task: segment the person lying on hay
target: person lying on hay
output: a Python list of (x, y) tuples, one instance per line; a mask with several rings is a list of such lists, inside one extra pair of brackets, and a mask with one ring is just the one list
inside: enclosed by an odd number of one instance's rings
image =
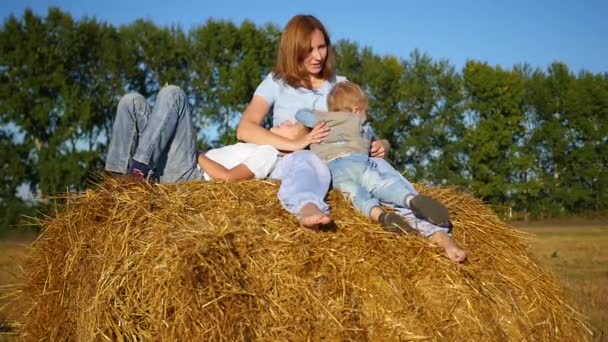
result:
[[(372, 128), (367, 123), (368, 98), (361, 88), (355, 83), (347, 81), (336, 85), (328, 95), (328, 106), (330, 113), (314, 112), (309, 109), (301, 109), (296, 114), (296, 119), (308, 127), (313, 127), (322, 121), (330, 128), (329, 135), (320, 143), (312, 143), (309, 148), (327, 164), (331, 172), (333, 187), (347, 196), (358, 210), (375, 222), (379, 223), (387, 230), (414, 234), (421, 233), (443, 248), (446, 257), (455, 262), (463, 262), (468, 254), (447, 234), (450, 226), (448, 209), (441, 203), (433, 198), (418, 194), (414, 187), (391, 166), (390, 172), (386, 172), (387, 168), (380, 169), (377, 164), (378, 160), (369, 158), (368, 152), (374, 136)], [(409, 208), (416, 218), (428, 222), (410, 225), (404, 217), (394, 212), (384, 212), (379, 201), (404, 209)]]
[[(190, 180), (230, 180), (263, 179), (268, 177), (277, 162), (280, 152), (272, 146), (247, 143), (239, 143), (215, 149), (202, 153), (196, 151), (195, 131), (186, 95), (179, 87), (167, 86), (160, 90), (153, 110), (140, 93), (130, 93), (123, 96), (119, 102), (106, 162), (105, 169), (111, 173), (131, 175), (141, 180), (153, 179), (165, 183), (172, 183)], [(310, 131), (300, 124), (288, 123), (270, 129), (273, 133), (291, 140), (303, 148), (309, 145), (315, 130)]]

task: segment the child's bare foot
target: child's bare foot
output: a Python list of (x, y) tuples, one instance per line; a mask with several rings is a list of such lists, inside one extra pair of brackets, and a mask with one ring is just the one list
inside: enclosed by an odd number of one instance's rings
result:
[(299, 218), (300, 223), (302, 227), (313, 230), (318, 230), (321, 225), (329, 224), (331, 222), (331, 218), (317, 207), (314, 203), (307, 203), (301, 208)]
[(459, 247), (456, 243), (447, 233), (443, 232), (438, 232), (430, 236), (430, 240), (436, 243), (436, 244), (444, 249), (444, 255), (452, 261), (457, 263), (461, 263), (465, 261), (467, 257), (467, 253), (463, 249)]

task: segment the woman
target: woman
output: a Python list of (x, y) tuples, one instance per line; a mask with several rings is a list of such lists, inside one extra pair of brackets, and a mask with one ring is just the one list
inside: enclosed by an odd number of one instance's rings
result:
[[(243, 113), (236, 132), (238, 139), (250, 143), (269, 145), (283, 151), (295, 151), (280, 158), (270, 178), (282, 180), (278, 195), (284, 208), (298, 217), (302, 226), (313, 229), (330, 222), (329, 209), (324, 199), (330, 185), (331, 177), (327, 166), (310, 151), (302, 149), (312, 142), (319, 142), (329, 133), (323, 122), (314, 127), (307, 141), (296, 141), (283, 138), (262, 127), (261, 122), (268, 113), (272, 112), (273, 126), (278, 126), (285, 122), (296, 122), (295, 115), (298, 110), (304, 108), (321, 111), (327, 111), (327, 96), (335, 84), (347, 80), (334, 74), (330, 39), (326, 29), (318, 19), (310, 15), (296, 15), (287, 24), (282, 34), (274, 70), (261, 83), (256, 90), (248, 106)], [(372, 148), (372, 156), (384, 157), (386, 146), (383, 142), (375, 142)]]

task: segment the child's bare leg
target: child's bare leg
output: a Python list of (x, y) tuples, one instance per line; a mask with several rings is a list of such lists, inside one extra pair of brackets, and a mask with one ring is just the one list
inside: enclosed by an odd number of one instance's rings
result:
[(467, 257), (467, 253), (463, 249), (459, 247), (456, 243), (446, 232), (441, 231), (434, 234), (429, 237), (431, 241), (432, 241), (444, 249), (444, 253), (447, 258), (454, 262), (461, 263), (465, 261)]
[(378, 223), (380, 215), (384, 213), (384, 211), (379, 207), (373, 207), (370, 212), (370, 219), (374, 222)]
[(321, 210), (313, 203), (309, 202), (304, 205), (300, 210), (299, 216), (299, 220), (302, 227), (314, 230), (318, 230), (320, 225), (327, 224), (331, 222), (331, 218)]

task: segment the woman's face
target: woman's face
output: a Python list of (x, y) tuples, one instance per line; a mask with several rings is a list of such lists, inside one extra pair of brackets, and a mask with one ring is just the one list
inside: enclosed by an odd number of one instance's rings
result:
[(311, 48), (307, 56), (304, 61), (305, 67), (308, 72), (312, 75), (316, 75), (320, 74), (324, 66), (325, 62), (328, 53), (328, 49), (323, 32), (317, 29), (311, 33), (311, 42), (310, 44)]

